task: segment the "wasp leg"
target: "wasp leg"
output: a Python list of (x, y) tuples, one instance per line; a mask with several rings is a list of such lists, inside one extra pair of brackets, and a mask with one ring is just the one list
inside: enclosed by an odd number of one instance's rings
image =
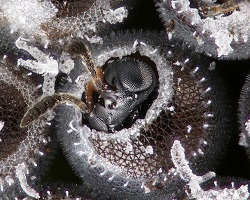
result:
[(86, 90), (86, 105), (87, 103), (88, 112), (91, 112), (93, 110), (94, 106), (94, 97), (95, 91), (96, 93), (95, 87), (92, 81), (91, 81), (87, 83)]
[(27, 111), (21, 121), (20, 126), (21, 128), (26, 127), (31, 124), (34, 120), (37, 120), (40, 116), (44, 114), (49, 110), (53, 109), (54, 108), (58, 105), (64, 102), (70, 102), (75, 104), (79, 107), (82, 112), (87, 112), (87, 108), (85, 103), (79, 99), (71, 95), (67, 94), (53, 94), (55, 95), (45, 97), (33, 104)]
[(92, 80), (87, 83), (86, 90), (86, 102), (88, 109), (89, 112), (93, 111), (94, 105), (95, 94), (99, 94), (104, 91), (105, 91), (104, 83), (103, 72), (101, 68), (97, 68), (97, 72), (96, 77), (92, 79)]
[(101, 92), (105, 91), (106, 88), (105, 87), (103, 73), (103, 71), (101, 67), (98, 67), (96, 72), (96, 76), (93, 80), (95, 86), (97, 91)]
[(102, 68), (98, 67), (96, 71), (94, 65), (94, 64), (92, 60), (92, 56), (90, 51), (87, 45), (83, 43), (80, 45), (81, 53), (81, 58), (85, 61), (86, 67), (92, 78), (92, 81), (95, 87), (95, 90), (98, 91), (102, 91), (104, 90), (103, 77), (103, 73)]

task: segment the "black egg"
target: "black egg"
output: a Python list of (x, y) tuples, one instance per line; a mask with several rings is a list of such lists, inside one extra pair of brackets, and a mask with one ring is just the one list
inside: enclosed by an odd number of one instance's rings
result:
[(168, 35), (169, 40), (175, 40), (182, 41), (190, 47), (194, 49), (195, 52), (204, 53), (209, 56), (219, 59), (248, 59), (250, 55), (248, 50), (249, 48), (249, 27), (246, 25), (249, 18), (249, 2), (244, 0), (240, 1), (235, 0), (225, 1), (216, 1), (180, 0), (156, 0), (155, 2)]

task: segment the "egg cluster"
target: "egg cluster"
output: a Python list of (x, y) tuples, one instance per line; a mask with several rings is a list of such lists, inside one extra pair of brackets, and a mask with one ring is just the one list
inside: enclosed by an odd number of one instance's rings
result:
[[(248, 1), (227, 0), (222, 2), (177, 0), (154, 0), (155, 10), (162, 21), (161, 32), (142, 30), (124, 30), (138, 2), (130, 0), (11, 0), (0, 2), (0, 90), (0, 198), (5, 199), (171, 199), (247, 199), (249, 195), (248, 180), (222, 177), (217, 174), (217, 168), (235, 134), (233, 123), (235, 116), (227, 89), (216, 70), (216, 61), (223, 59), (249, 59), (249, 36), (250, 32), (249, 11), (250, 5)], [(239, 144), (245, 147), (248, 155), (250, 141), (249, 76), (242, 90), (239, 103), (238, 116), (241, 131)], [(58, 158), (58, 154), (65, 158), (78, 181), (60, 182), (61, 178), (47, 181), (52, 167)]]

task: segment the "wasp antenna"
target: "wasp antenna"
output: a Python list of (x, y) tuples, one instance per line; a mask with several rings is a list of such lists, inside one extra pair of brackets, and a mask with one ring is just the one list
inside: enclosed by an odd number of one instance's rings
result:
[(96, 70), (94, 64), (92, 60), (92, 56), (88, 46), (83, 42), (82, 41), (82, 45), (81, 50), (82, 50), (81, 54), (81, 57), (85, 63), (87, 65), (85, 65), (87, 70), (91, 76), (92, 77), (92, 81), (94, 85), (96, 90), (99, 91), (103, 91), (105, 87), (104, 87), (102, 74), (102, 70), (99, 66)]
[(82, 39), (74, 39), (68, 47), (67, 49), (70, 54), (76, 55), (80, 55), (83, 61), (85, 62), (84, 65), (90, 73), (93, 78), (96, 77), (96, 73), (92, 59), (91, 51), (90, 50), (88, 44), (87, 46), (87, 42)]
[(86, 113), (87, 111), (87, 107), (85, 103), (80, 99), (79, 99), (74, 96), (67, 94), (63, 93), (65, 94), (60, 93), (62, 94), (56, 94), (58, 95), (58, 99), (59, 101), (57, 105), (60, 103), (66, 102), (70, 102), (73, 103), (78, 106), (81, 111), (81, 112)]
[(89, 53), (83, 53), (81, 56), (81, 57), (84, 61), (86, 64), (86, 66), (85, 64), (87, 70), (90, 74), (92, 78), (94, 78), (98, 75), (97, 74), (95, 70), (94, 65), (92, 61), (92, 58), (87, 54)]
[(81, 57), (82, 61), (83, 64), (90, 75), (92, 79), (92, 81), (97, 91), (101, 91), (104, 89), (104, 85), (102, 79), (102, 70), (100, 74), (99, 72), (100, 67), (96, 69), (94, 64), (93, 61), (91, 52), (89, 47), (86, 41), (83, 40), (85, 39), (75, 39), (67, 48), (69, 53), (77, 55)]
[(55, 106), (57, 101), (58, 101), (58, 95), (54, 95), (52, 96), (47, 96), (36, 102), (28, 109), (21, 121), (20, 126), (21, 128), (26, 127), (32, 123), (30, 122), (32, 122), (37, 119), (43, 114), (47, 112), (47, 111)]
[(31, 124), (34, 120), (37, 120), (40, 116), (44, 114), (49, 110), (53, 109), (58, 105), (64, 102), (71, 102), (75, 104), (79, 107), (82, 112), (86, 112), (87, 111), (87, 107), (86, 104), (79, 99), (71, 95), (67, 94), (55, 94), (51, 96), (46, 96), (39, 100), (31, 106), (25, 114), (21, 121), (20, 126), (21, 128), (26, 127)]

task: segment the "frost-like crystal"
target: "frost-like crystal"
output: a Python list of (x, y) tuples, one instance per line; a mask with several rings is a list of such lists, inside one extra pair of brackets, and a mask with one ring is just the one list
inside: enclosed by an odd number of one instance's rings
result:
[(54, 93), (54, 87), (56, 76), (57, 75), (59, 71), (58, 66), (58, 62), (48, 55), (46, 55), (41, 51), (38, 48), (34, 47), (28, 46), (25, 41), (20, 38), (15, 42), (16, 46), (20, 49), (25, 50), (31, 54), (37, 61), (32, 60), (28, 60), (18, 59), (18, 65), (22, 66), (38, 74), (42, 74), (44, 76), (43, 91), (44, 95), (50, 95)]
[(0, 132), (2, 130), (4, 126), (4, 122), (2, 121), (0, 121)]
[(245, 122), (245, 129), (250, 135), (250, 120), (249, 120)]
[(28, 196), (35, 198), (40, 198), (39, 194), (32, 188), (28, 185), (25, 172), (27, 167), (25, 164), (26, 163), (20, 163), (22, 164), (18, 164), (16, 168), (16, 176), (18, 179), (20, 183), (21, 187)]
[(173, 145), (171, 149), (171, 153), (172, 159), (178, 173), (182, 179), (186, 181), (190, 189), (190, 193), (188, 195), (191, 199), (194, 198), (198, 200), (203, 200), (205, 197), (207, 200), (211, 200), (232, 199), (238, 199), (236, 200), (247, 199), (249, 196), (248, 189), (248, 185), (243, 185), (239, 188), (237, 189), (233, 187), (234, 188), (228, 189), (228, 188), (216, 190), (211, 189), (206, 191), (201, 188), (200, 184), (210, 179), (215, 176), (215, 172), (209, 172), (206, 174), (202, 176), (198, 176), (194, 174), (193, 173), (189, 166), (188, 162), (185, 158), (185, 151), (181, 144), (178, 140), (175, 140)]
[[(60, 2), (48, 0), (43, 1), (35, 0), (12, 0), (10, 1), (2, 1), (0, 7), (0, 14), (2, 18), (2, 22), (8, 24), (11, 31), (9, 32), (16, 32), (21, 36), (29, 39), (38, 41), (46, 47), (46, 49), (52, 40), (58, 44), (64, 40), (70, 40), (72, 36), (77, 37), (86, 38), (91, 42), (100, 42), (100, 37), (97, 41), (98, 36), (91, 34), (96, 32), (101, 23), (105, 24), (106, 23), (113, 24), (121, 22), (128, 16), (127, 8), (123, 7), (119, 7), (115, 9), (112, 9), (110, 0), (96, 0), (88, 9), (83, 11), (74, 6), (68, 8), (67, 12), (64, 6), (71, 2)], [(82, 1), (83, 6), (88, 2)], [(57, 5), (61, 5), (58, 8)]]
[(46, 1), (30, 0), (11, 0), (7, 1), (1, 1), (0, 8), (0, 12), (1, 16), (6, 18), (8, 21), (10, 26), (11, 32), (20, 32), (25, 35), (30, 36), (34, 36), (34, 34), (39, 34), (41, 36), (45, 36), (45, 32), (41, 29), (41, 24), (46, 22), (50, 20), (54, 17), (55, 17), (57, 10), (53, 4), (49, 1), (45, 0)]
[(105, 16), (104, 17), (109, 23), (114, 24), (118, 22), (122, 22), (123, 20), (127, 15), (127, 11), (125, 7), (120, 7), (122, 8), (119, 8), (113, 11), (113, 10), (106, 11), (104, 12)]

